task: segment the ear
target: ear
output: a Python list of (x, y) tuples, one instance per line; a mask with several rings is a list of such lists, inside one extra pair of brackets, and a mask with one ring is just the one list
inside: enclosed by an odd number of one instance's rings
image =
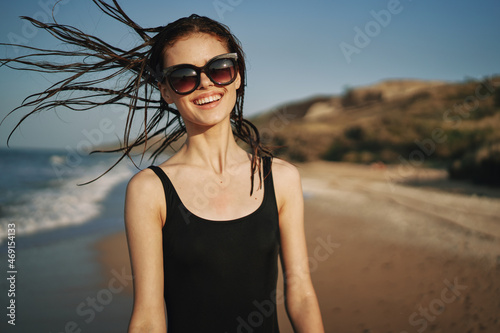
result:
[(158, 83), (158, 87), (160, 91), (162, 97), (168, 104), (172, 104), (173, 102), (172, 94), (167, 84), (165, 83)]
[(240, 88), (241, 84), (241, 77), (239, 72), (238, 71), (237, 78), (235, 80), (236, 90), (238, 90)]

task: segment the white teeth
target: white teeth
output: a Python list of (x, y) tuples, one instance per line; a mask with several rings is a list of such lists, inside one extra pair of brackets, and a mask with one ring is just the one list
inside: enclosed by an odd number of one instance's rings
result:
[(222, 96), (220, 95), (213, 95), (208, 97), (200, 99), (194, 101), (194, 103), (198, 105), (203, 105), (212, 102), (220, 100)]

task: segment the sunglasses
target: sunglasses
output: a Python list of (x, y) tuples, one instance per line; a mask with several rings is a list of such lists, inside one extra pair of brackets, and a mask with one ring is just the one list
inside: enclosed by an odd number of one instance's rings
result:
[(224, 86), (233, 83), (237, 76), (237, 59), (238, 57), (236, 53), (228, 53), (226, 54), (219, 55), (209, 60), (204, 67), (199, 67), (189, 64), (181, 64), (168, 67), (162, 71), (170, 86), (177, 94), (184, 95), (190, 94), (199, 87), (201, 80), (201, 72), (205, 73), (210, 80), (215, 84)]

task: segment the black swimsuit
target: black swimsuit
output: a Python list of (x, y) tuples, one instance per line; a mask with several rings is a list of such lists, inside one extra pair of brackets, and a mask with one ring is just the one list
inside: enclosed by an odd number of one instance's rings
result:
[(279, 248), (279, 219), (271, 170), (271, 158), (264, 158), (263, 168), (264, 184), (264, 196), (260, 207), (252, 213), (241, 218), (227, 221), (206, 220), (189, 212), (183, 204), (170, 180), (160, 167), (150, 166), (162, 181), (165, 192), (167, 208), (167, 216), (163, 232), (164, 294), (167, 311), (169, 333), (198, 333), (205, 332), (236, 333), (279, 332), (276, 311), (276, 288), (278, 272), (277, 263)]

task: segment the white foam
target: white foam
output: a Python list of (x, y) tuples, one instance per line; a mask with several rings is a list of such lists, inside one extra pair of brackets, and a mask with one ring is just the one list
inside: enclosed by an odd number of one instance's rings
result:
[(61, 186), (47, 188), (29, 193), (23, 198), (26, 202), (22, 205), (11, 207), (12, 216), (0, 218), (0, 245), (7, 239), (7, 225), (15, 222), (16, 235), (35, 233), (40, 231), (85, 223), (99, 216), (103, 209), (103, 201), (114, 187), (130, 178), (134, 174), (130, 167), (124, 163), (118, 165), (110, 172), (98, 180), (90, 184), (82, 186), (76, 184), (87, 182), (90, 174), (102, 172), (102, 165), (97, 165), (89, 170), (84, 177), (65, 179)]

